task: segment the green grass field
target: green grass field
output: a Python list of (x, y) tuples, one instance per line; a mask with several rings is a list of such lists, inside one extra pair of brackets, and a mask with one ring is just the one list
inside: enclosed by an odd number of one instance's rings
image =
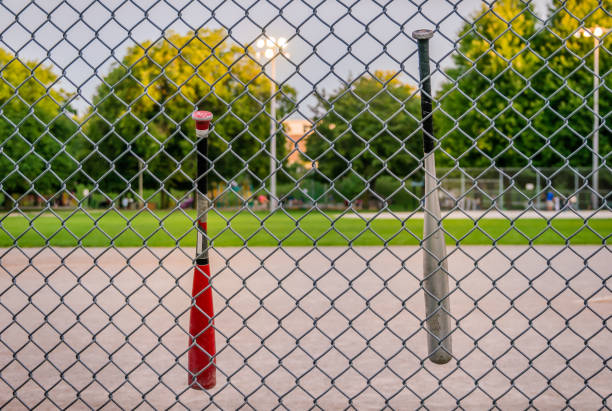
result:
[[(146, 211), (138, 213), (134, 211), (93, 211), (88, 215), (82, 209), (74, 212), (44, 213), (13, 214), (0, 216), (0, 247), (8, 247), (16, 244), (22, 247), (38, 247), (46, 245), (73, 247), (78, 245), (87, 246), (107, 246), (112, 244), (120, 247), (137, 246), (195, 246), (194, 211)], [(403, 221), (387, 219), (377, 219), (368, 223), (358, 219), (340, 218), (338, 213), (298, 212), (269, 214), (265, 212), (251, 213), (247, 211), (235, 212), (209, 213), (209, 228), (214, 246), (272, 246), (281, 244), (286, 246), (339, 245), (418, 245), (423, 231), (423, 219), (413, 218)], [(450, 219), (444, 221), (444, 227), (450, 235), (446, 236), (448, 244), (477, 245), (506, 244), (598, 244), (607, 243), (612, 230), (612, 219), (590, 220), (586, 223), (579, 219), (557, 219), (549, 222), (543, 219), (520, 219), (511, 224), (508, 220), (484, 219), (476, 223), (468, 219)]]

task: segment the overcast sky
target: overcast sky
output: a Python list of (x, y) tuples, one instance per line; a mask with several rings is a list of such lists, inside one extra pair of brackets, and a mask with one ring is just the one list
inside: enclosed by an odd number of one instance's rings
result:
[[(431, 57), (443, 67), (451, 65), (450, 58), (459, 30), (484, 4), (481, 0), (388, 1), (384, 7), (373, 1), (347, 0), (341, 1), (302, 0), (269, 1), (149, 0), (107, 0), (101, 1), (79, 0), (42, 0), (31, 2), (20, 0), (1, 0), (0, 5), (0, 46), (15, 53), (23, 60), (46, 60), (61, 77), (61, 86), (68, 90), (82, 95), (72, 103), (81, 113), (87, 110), (90, 100), (101, 77), (108, 73), (110, 65), (123, 57), (127, 48), (137, 42), (160, 39), (164, 31), (171, 30), (182, 33), (202, 27), (216, 28), (220, 27), (231, 28), (231, 34), (235, 41), (245, 44), (255, 41), (263, 32), (271, 36), (289, 38), (290, 61), (297, 67), (279, 58), (276, 77), (297, 89), (299, 98), (307, 98), (301, 108), (307, 113), (314, 99), (308, 97), (314, 88), (332, 90), (338, 87), (339, 78), (355, 77), (367, 69), (401, 70), (400, 62), (404, 61), (404, 80), (416, 83), (417, 73), (416, 46), (409, 35), (417, 28), (435, 28), (439, 31), (431, 42)], [(547, 0), (533, 0), (540, 17), (545, 14)], [(439, 74), (434, 77), (434, 88), (444, 79)]]

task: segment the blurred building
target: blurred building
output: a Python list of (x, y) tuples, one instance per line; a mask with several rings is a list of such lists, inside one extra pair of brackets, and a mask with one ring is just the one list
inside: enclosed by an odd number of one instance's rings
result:
[(303, 165), (309, 169), (312, 165), (303, 154), (306, 152), (306, 142), (309, 136), (312, 132), (313, 125), (311, 121), (304, 119), (288, 119), (283, 122), (285, 133), (288, 138), (286, 141), (286, 149), (290, 154), (288, 158), (288, 164), (298, 163)]

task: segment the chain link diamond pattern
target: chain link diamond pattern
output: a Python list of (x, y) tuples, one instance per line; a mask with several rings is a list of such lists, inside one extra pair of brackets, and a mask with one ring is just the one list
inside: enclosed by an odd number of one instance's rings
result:
[[(425, 2), (371, 1), (80, 1), (59, 0), (0, 3), (0, 263), (0, 407), (8, 409), (58, 408), (213, 409), (609, 408), (612, 402), (610, 239), (610, 61), (607, 31), (595, 38), (594, 21), (605, 27), (612, 19), (605, 2), (530, 3), (503, 1), (479, 5), (466, 1)], [(422, 260), (422, 226), (424, 193), (416, 45), (409, 33), (422, 26), (436, 30), (431, 50), (438, 185), (446, 236), (453, 349), (451, 362), (440, 366), (428, 360)], [(196, 140), (191, 114), (197, 108), (214, 112), (208, 159), (210, 260), (215, 310), (217, 387), (195, 391), (187, 385), (187, 359), (196, 227)], [(256, 40), (283, 33), (289, 44), (264, 58)], [(274, 157), (278, 190), (271, 190), (270, 157)], [(279, 199), (278, 209), (266, 210), (271, 196)], [(279, 142), (275, 153), (269, 148), (274, 132)], [(552, 196), (561, 199), (561, 209), (553, 209)], [(491, 229), (491, 221), (503, 222), (501, 230)]]

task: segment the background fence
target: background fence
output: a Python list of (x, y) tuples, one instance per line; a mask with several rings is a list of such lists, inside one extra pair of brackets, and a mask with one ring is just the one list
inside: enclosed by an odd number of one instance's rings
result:
[[(0, 289), (0, 405), (4, 408), (324, 408), (599, 408), (610, 408), (612, 385), (610, 235), (611, 61), (609, 39), (612, 17), (608, 4), (594, 0), (413, 2), (251, 1), (55, 1), (0, 3)], [(423, 261), (424, 178), (417, 51), (411, 32), (419, 27), (436, 30), (430, 45), (439, 190), (448, 255), (449, 292), (453, 354), (451, 362), (440, 366), (428, 360)], [(194, 391), (187, 385), (188, 326), (196, 240), (196, 137), (191, 113), (198, 108), (214, 113), (208, 153), (209, 246), (215, 314), (217, 386), (212, 390)]]

